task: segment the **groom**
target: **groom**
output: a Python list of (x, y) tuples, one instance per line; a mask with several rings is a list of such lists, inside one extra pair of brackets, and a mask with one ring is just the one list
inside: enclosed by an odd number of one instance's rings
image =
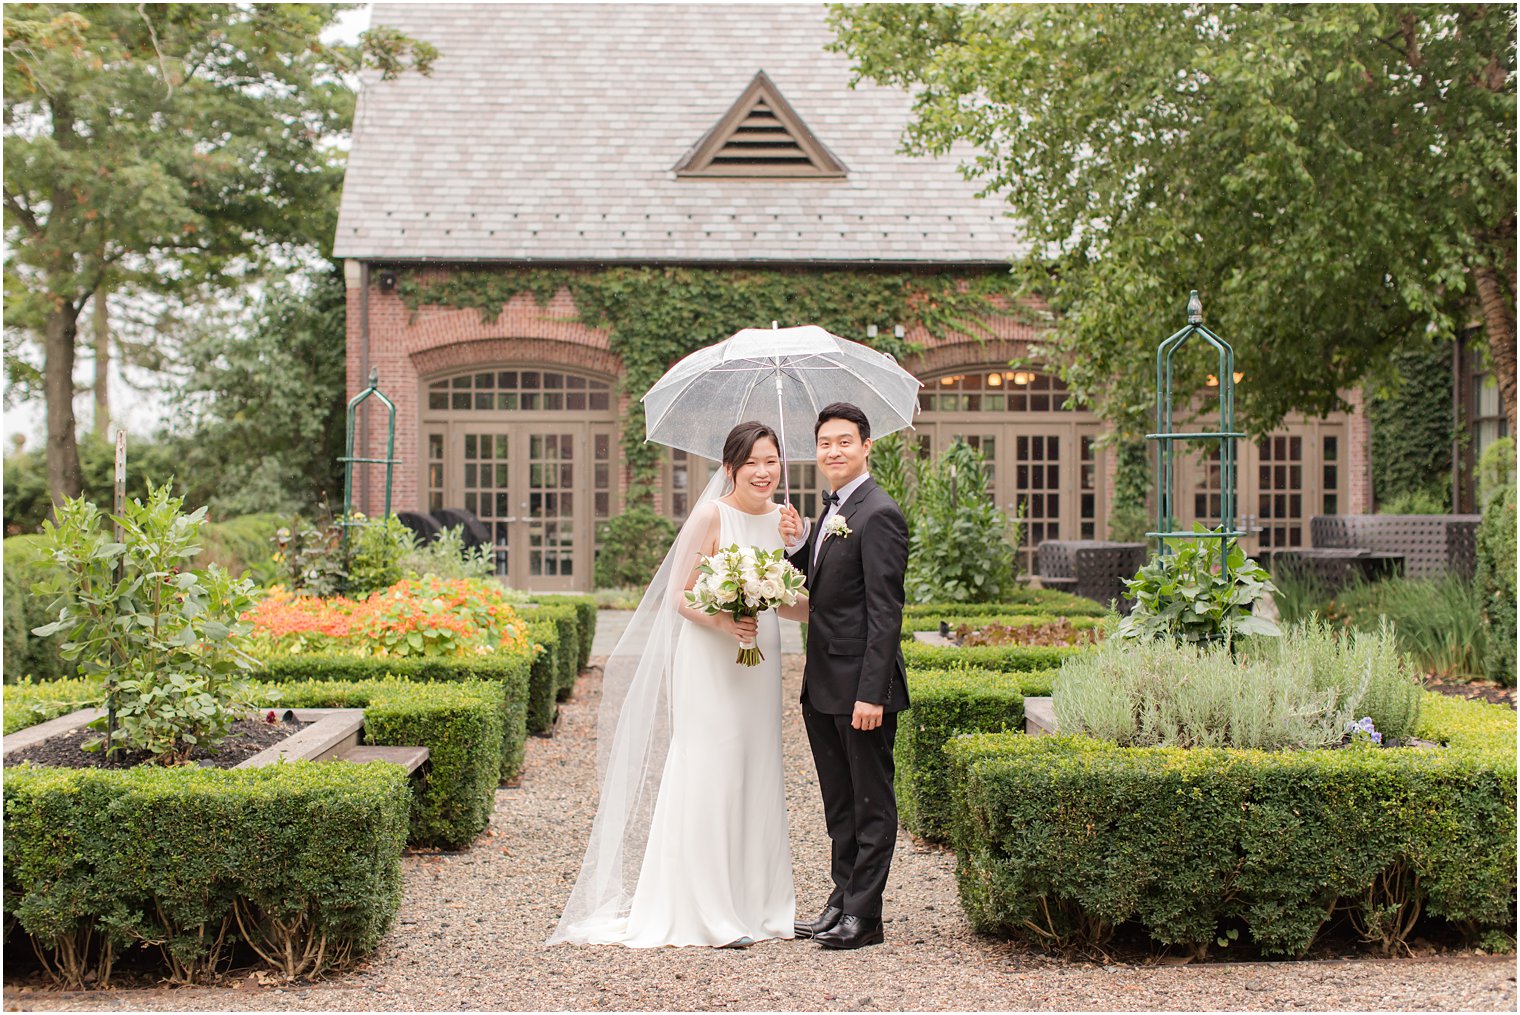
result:
[(806, 574), (810, 604), (806, 659), (801, 704), (820, 784), (832, 854), (833, 891), (817, 920), (796, 922), (796, 937), (811, 938), (832, 949), (853, 949), (883, 942), (882, 897), (894, 848), (897, 825), (893, 752), (897, 713), (909, 707), (904, 659), (899, 645), (909, 536), (899, 505), (869, 478), (867, 470), (871, 441), (868, 417), (854, 404), (839, 402), (824, 407), (815, 426), (817, 466), (831, 486), (820, 518), (806, 525), (790, 505), (783, 506), (779, 529), (792, 563)]

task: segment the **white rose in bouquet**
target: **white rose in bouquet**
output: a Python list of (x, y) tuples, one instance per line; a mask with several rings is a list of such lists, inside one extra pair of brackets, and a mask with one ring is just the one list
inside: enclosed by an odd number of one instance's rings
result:
[[(800, 572), (786, 561), (783, 550), (768, 551), (757, 548), (732, 545), (704, 558), (698, 566), (699, 579), (686, 594), (687, 605), (708, 615), (726, 612), (736, 617), (754, 616), (781, 605), (794, 605), (804, 590), (804, 579)], [(764, 658), (757, 646), (741, 646), (736, 662), (746, 665), (756, 665)]]

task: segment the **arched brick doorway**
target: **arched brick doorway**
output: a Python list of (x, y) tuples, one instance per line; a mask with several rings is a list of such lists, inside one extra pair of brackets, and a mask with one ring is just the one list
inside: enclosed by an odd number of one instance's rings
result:
[(419, 397), (421, 457), (426, 467), (420, 491), (423, 510), (461, 507), (477, 515), (492, 533), (498, 575), (513, 587), (537, 591), (584, 591), (592, 588), (596, 525), (617, 511), (618, 431), (617, 398), (611, 377), (559, 365), (514, 363), (439, 374), (423, 378)]

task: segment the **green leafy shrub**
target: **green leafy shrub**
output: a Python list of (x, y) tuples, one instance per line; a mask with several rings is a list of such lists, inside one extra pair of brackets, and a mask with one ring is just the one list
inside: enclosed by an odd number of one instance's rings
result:
[(1011, 935), (1040, 947), (1101, 947), (1118, 925), (1134, 919), (1155, 941), (1205, 951), (1228, 928), (1237, 927), (1268, 955), (1302, 955), (1331, 916), (1344, 911), (1370, 940), (1389, 950), (1399, 947), (1420, 911), (1479, 933), (1514, 930), (1516, 814), (1515, 713), (1510, 709), (1427, 694), (1418, 735), (1448, 745), (1445, 749), (1351, 747), (1345, 750), (1268, 752), (1203, 748), (1127, 748), (1081, 736), (974, 735), (949, 742), (954, 837), (961, 902), (975, 931)]
[(394, 514), (368, 520), (356, 512), (351, 519), (362, 523), (350, 529), (351, 546), (347, 560), (345, 593), (354, 597), (362, 597), (391, 586), (407, 577), (402, 560), (416, 551), (416, 537)]
[(985, 465), (981, 453), (957, 437), (938, 459), (919, 469), (905, 585), (908, 602), (994, 602), (1002, 600), (1014, 584), (1014, 546), (1018, 541), (1018, 522), (1011, 523), (991, 494)]
[(627, 508), (619, 515), (599, 524), (594, 569), (594, 581), (597, 588), (643, 587), (649, 584), (675, 537), (676, 529), (674, 524), (645, 504), (640, 503)]
[(497, 686), (504, 733), (500, 751), (499, 779), (514, 779), (521, 771), (526, 733), (529, 693), (529, 676), (534, 654), (530, 652), (501, 653), (455, 657), (415, 657), (382, 659), (345, 655), (318, 655), (284, 656), (261, 659), (251, 677), (261, 682), (281, 685), (314, 681), (356, 684), (393, 677), (416, 683), (488, 682)]
[[(34, 592), (50, 597), (48, 612), (58, 619), (33, 631), (40, 636), (63, 634), (63, 657), (77, 663), (81, 674), (104, 680), (108, 707), (116, 710), (117, 727), (108, 730), (104, 720), (92, 727), (106, 730), (98, 744), (111, 751), (120, 746), (166, 764), (178, 764), (197, 746), (214, 746), (249, 704), (241, 675), (252, 661), (233, 641), (250, 629), (239, 617), (251, 603), (252, 585), (215, 565), (201, 572), (189, 566), (201, 550), (199, 543), (205, 508), (186, 514), (167, 485), (149, 488), (148, 500), (129, 500), (121, 517), (112, 518), (84, 499), (67, 500), (58, 510), (56, 524), (45, 521), (42, 544), (49, 566)], [(113, 520), (120, 524), (125, 542), (115, 543), (105, 527)]]
[(482, 580), (494, 576), (494, 555), (490, 547), (482, 545), (471, 548), (465, 545), (462, 525), (443, 529), (435, 539), (425, 544), (417, 545), (414, 539), (412, 549), (403, 552), (399, 559), (399, 566), (405, 577), (417, 579), (430, 575), (445, 579), (459, 579)]
[(869, 457), (871, 479), (898, 504), (907, 522), (910, 538), (918, 516), (917, 493), (919, 458), (917, 452), (904, 439), (904, 431), (899, 431), (874, 439)]
[(208, 522), (202, 529), (202, 551), (194, 560), (195, 567), (204, 568), (214, 563), (238, 577), (248, 577), (261, 585), (274, 581), (277, 575), (272, 541), (282, 522), (281, 516), (271, 513), (235, 516), (222, 522)]
[(51, 976), (62, 986), (79, 988), (91, 972), (105, 986), (117, 955), (138, 947), (158, 952), (170, 981), (183, 983), (206, 978), (228, 965), (233, 940), (245, 941), (278, 974), (290, 980), (350, 965), (376, 946), (398, 912), (402, 893), (401, 850), (406, 838), (410, 790), (398, 766), (294, 763), (249, 770), (141, 767), (129, 770), (7, 768), (3, 789), (6, 837), (4, 916), (30, 937)]
[(1516, 452), (1514, 439), (1505, 437), (1493, 440), (1482, 452), (1477, 467), (1476, 482), (1480, 509), (1485, 508), (1497, 496), (1502, 494), (1506, 488), (1516, 483)]
[(949, 836), (950, 802), (948, 760), (944, 752), (945, 743), (957, 736), (974, 732), (1022, 731), (1024, 727), (1024, 699), (1015, 680), (1004, 674), (983, 670), (966, 669), (960, 670), (912, 670), (909, 675), (913, 708), (901, 716), (895, 741), (896, 791), (900, 820), (904, 827), (930, 841), (944, 841)]
[(1230, 646), (1110, 641), (1065, 661), (1054, 689), (1053, 704), (1060, 729), (1129, 747), (1162, 746), (1247, 748), (1265, 750), (1326, 747), (1343, 740), (1348, 722), (1367, 714), (1390, 742), (1408, 739), (1416, 725), (1420, 692), (1417, 672), (1398, 651), (1392, 629), (1339, 635), (1318, 623), (1293, 628), (1286, 636), (1242, 647), (1237, 654)]
[[(1227, 641), (1246, 636), (1280, 634), (1276, 624), (1251, 612), (1256, 602), (1276, 591), (1265, 570), (1247, 558), (1238, 544), (1231, 541), (1228, 555), (1229, 577), (1223, 576), (1224, 539), (1183, 539), (1173, 552), (1157, 554), (1125, 586), (1136, 605), (1119, 623), (1119, 638), (1146, 640), (1161, 638), (1184, 643)], [(1212, 531), (1197, 523), (1194, 530), (1201, 533)]]
[(1517, 538), (1516, 486), (1511, 484), (1488, 500), (1477, 534), (1477, 564), (1474, 583), (1482, 603), (1482, 616), (1489, 626), (1486, 658), (1483, 667), (1490, 678), (1511, 686), (1516, 683)]
[(365, 714), (364, 741), (370, 745), (425, 746), (430, 751), (425, 776), (416, 782), (411, 803), (408, 844), (456, 849), (467, 847), (488, 825), (499, 780), (508, 711), (496, 681), (416, 682), (391, 676), (382, 679), (353, 682), (313, 680), (267, 685), (279, 691), (282, 708), (364, 708)]
[(41, 535), (29, 534), (7, 537), (4, 541), (3, 575), (4, 597), (4, 682), (9, 683), (28, 675), (44, 680), (66, 677), (77, 673), (77, 665), (63, 658), (60, 639), (35, 636), (32, 631), (56, 619), (48, 610), (49, 599), (35, 595), (31, 588), (45, 577), (48, 566)]

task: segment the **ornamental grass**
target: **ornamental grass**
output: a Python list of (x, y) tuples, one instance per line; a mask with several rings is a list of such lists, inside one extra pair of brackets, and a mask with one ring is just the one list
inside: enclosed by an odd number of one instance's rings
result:
[(505, 590), (496, 582), (460, 579), (428, 578), (400, 581), (361, 600), (295, 595), (277, 586), (243, 618), (253, 624), (249, 649), (260, 656), (338, 653), (377, 657), (445, 657), (533, 650), (526, 623), (508, 601)]

